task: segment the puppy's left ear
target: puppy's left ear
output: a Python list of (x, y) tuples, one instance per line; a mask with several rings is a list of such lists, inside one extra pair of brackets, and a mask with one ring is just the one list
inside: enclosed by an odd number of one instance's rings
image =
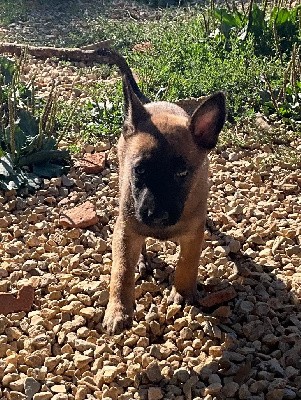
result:
[(204, 101), (195, 111), (192, 115), (190, 125), (190, 129), (193, 135), (196, 142), (201, 148), (210, 149), (214, 148), (216, 145), (218, 140), (218, 136), (224, 125), (226, 117), (226, 111), (225, 96), (222, 92), (218, 92), (205, 99)]

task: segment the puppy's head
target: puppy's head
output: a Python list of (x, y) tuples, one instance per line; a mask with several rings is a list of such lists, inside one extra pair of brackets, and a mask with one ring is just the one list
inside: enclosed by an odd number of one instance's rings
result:
[(173, 104), (165, 102), (150, 103), (143, 105), (134, 93), (128, 83), (124, 80), (125, 110), (125, 120), (122, 141), (121, 173), (129, 176), (130, 184), (129, 194), (134, 207), (135, 219), (151, 228), (162, 228), (174, 225), (180, 220), (188, 194), (200, 175), (199, 171), (206, 160), (207, 152), (215, 146), (224, 123), (226, 114), (225, 107), (225, 96), (220, 92), (215, 94), (206, 99), (195, 111), (191, 117), (181, 108)]

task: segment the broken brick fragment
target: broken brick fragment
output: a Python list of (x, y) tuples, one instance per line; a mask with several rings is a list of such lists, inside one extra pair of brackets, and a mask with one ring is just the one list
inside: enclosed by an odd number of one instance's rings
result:
[(205, 296), (200, 302), (201, 306), (206, 307), (208, 308), (231, 300), (237, 296), (237, 292), (235, 290), (232, 286), (230, 286), (226, 288), (215, 292), (213, 292)]
[(90, 202), (88, 201), (62, 213), (59, 220), (61, 225), (64, 227), (81, 228), (85, 228), (93, 225), (98, 222), (98, 217), (96, 213), (95, 206)]
[(29, 285), (21, 288), (16, 298), (12, 293), (0, 293), (0, 314), (6, 315), (11, 313), (24, 311), (25, 312), (29, 312), (33, 304), (34, 298), (34, 287)]
[(89, 174), (94, 174), (99, 173), (103, 171), (105, 167), (106, 155), (104, 152), (98, 152), (96, 153), (85, 153), (83, 157), (84, 158), (79, 159), (77, 163), (77, 166), (82, 167), (84, 171), (85, 172)]

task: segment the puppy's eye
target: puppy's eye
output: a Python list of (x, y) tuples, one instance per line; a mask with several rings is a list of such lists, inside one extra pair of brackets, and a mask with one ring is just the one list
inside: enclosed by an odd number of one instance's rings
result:
[(175, 173), (175, 176), (179, 178), (183, 178), (187, 176), (188, 174), (188, 170), (186, 169), (182, 170), (181, 170)]
[(141, 166), (136, 166), (135, 169), (135, 173), (138, 175), (143, 175), (145, 172), (145, 168)]

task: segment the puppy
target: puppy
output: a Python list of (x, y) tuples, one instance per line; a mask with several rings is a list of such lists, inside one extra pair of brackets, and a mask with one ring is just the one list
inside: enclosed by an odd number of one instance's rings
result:
[(114, 230), (113, 239), (113, 261), (110, 286), (110, 295), (103, 323), (109, 334), (116, 334), (131, 326), (134, 303), (135, 268), (146, 237), (152, 237), (162, 240), (172, 240), (180, 243), (180, 253), (174, 276), (174, 282), (169, 301), (178, 303), (184, 301), (191, 303), (197, 301), (197, 274), (205, 223), (208, 192), (208, 151), (214, 148), (226, 117), (225, 97), (222, 92), (218, 92), (205, 99), (196, 109), (192, 115), (188, 115), (183, 108), (168, 102), (151, 102), (141, 93), (125, 60), (114, 51), (106, 49), (99, 56), (105, 56), (107, 62), (117, 64), (123, 76), (125, 115), (123, 131), (118, 143), (120, 204), (119, 213)]

